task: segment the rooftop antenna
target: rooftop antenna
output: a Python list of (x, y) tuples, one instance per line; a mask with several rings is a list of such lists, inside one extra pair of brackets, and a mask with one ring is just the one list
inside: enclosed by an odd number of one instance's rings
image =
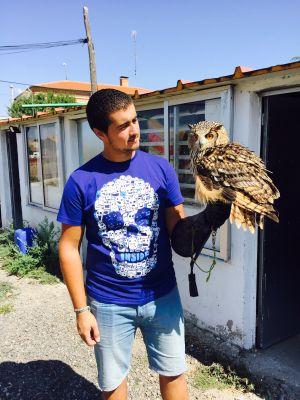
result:
[(65, 71), (65, 79), (68, 80), (67, 71), (67, 63), (65, 62), (63, 62), (62, 65), (64, 67)]
[(136, 43), (137, 31), (133, 30), (132, 32), (131, 30), (131, 37), (133, 41), (134, 55), (134, 75), (136, 79), (137, 69), (137, 64), (136, 60), (137, 62), (136, 51)]
[(11, 93), (11, 105), (13, 103), (14, 99), (14, 86), (12, 84), (8, 87), (10, 87)]

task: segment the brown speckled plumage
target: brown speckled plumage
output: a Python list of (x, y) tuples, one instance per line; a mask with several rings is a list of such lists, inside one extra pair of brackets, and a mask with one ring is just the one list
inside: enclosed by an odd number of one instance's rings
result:
[(279, 192), (268, 175), (263, 161), (252, 151), (240, 144), (229, 141), (227, 133), (223, 125), (217, 122), (205, 121), (190, 126), (189, 146), (191, 151), (191, 165), (196, 181), (195, 197), (202, 204), (219, 200), (225, 202), (232, 202), (230, 222), (235, 221), (237, 227), (242, 226), (244, 230), (249, 229), (253, 234), (256, 224), (263, 230), (263, 220), (265, 216), (278, 222), (278, 215), (273, 206), (274, 200), (279, 198)]

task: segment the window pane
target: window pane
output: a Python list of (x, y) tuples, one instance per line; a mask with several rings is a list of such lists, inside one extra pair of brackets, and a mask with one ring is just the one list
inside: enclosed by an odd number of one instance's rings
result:
[(140, 149), (149, 153), (163, 156), (165, 154), (164, 147), (164, 108), (159, 108), (161, 109), (156, 109), (137, 112), (141, 134), (141, 145)]
[(170, 160), (173, 164), (175, 169), (178, 174), (182, 194), (187, 201), (194, 202), (194, 179), (190, 167), (190, 162), (189, 149), (187, 143), (189, 129), (187, 124), (193, 124), (205, 120), (219, 120), (220, 112), (220, 99), (215, 99), (211, 100), (194, 102), (169, 107), (169, 126), (170, 148)]
[(40, 164), (40, 151), (38, 137), (38, 132), (37, 127), (30, 127), (26, 129), (28, 162), (29, 179), (30, 201), (34, 203), (41, 204), (43, 203), (42, 180), (42, 176)]
[(58, 143), (58, 136), (56, 132), (55, 124), (50, 124), (40, 125), (40, 135), (42, 158), (43, 180), (44, 186), (44, 190), (45, 206), (58, 209), (59, 207), (61, 195), (60, 183), (58, 171), (57, 147)]
[(90, 128), (87, 119), (78, 121), (78, 128), (79, 139), (78, 141), (79, 145), (80, 165), (85, 163), (103, 151), (103, 143)]

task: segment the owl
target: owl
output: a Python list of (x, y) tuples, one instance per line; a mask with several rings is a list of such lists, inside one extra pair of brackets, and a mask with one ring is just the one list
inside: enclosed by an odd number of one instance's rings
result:
[(192, 171), (195, 178), (195, 197), (202, 205), (210, 202), (221, 201), (227, 203), (231, 203), (230, 222), (235, 222), (237, 226), (254, 233), (257, 224), (262, 230), (265, 216), (274, 221), (279, 222), (277, 211), (273, 207), (274, 200), (280, 197), (279, 192), (268, 175), (263, 161), (252, 151), (238, 143), (230, 142), (227, 132), (221, 122), (203, 121), (189, 126), (190, 130), (188, 140), (188, 145), (190, 150), (191, 164)]

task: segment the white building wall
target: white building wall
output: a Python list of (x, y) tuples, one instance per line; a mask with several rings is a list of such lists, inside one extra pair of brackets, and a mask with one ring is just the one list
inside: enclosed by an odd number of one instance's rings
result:
[[(231, 240), (230, 259), (226, 262), (219, 259), (208, 283), (205, 280), (207, 276), (195, 268), (199, 297), (194, 298), (190, 297), (188, 288), (189, 260), (173, 254), (176, 274), (183, 305), (188, 315), (193, 317), (198, 326), (217, 333), (244, 348), (252, 348), (255, 344), (257, 273), (257, 248), (258, 240), (257, 235), (242, 231), (233, 226), (231, 230)], [(234, 97), (226, 100), (233, 102), (233, 115), (228, 115), (228, 108), (221, 107), (221, 114), (226, 127), (231, 126), (233, 139), (247, 146), (258, 154), (260, 153), (261, 117), (261, 102), (260, 91), (275, 88), (293, 87), (300, 84), (300, 72), (291, 71), (260, 76), (237, 81), (233, 91), (222, 95)], [(23, 218), (35, 227), (46, 215), (51, 221), (56, 221), (56, 212), (44, 210), (36, 206), (28, 205), (28, 191), (27, 184), (24, 135), (20, 133), (17, 137)], [(79, 165), (78, 142), (78, 136), (74, 119), (75, 115), (64, 116), (64, 139), (65, 179)], [(212, 261), (211, 257), (200, 255), (198, 262), (202, 269), (208, 269)], [(4, 142), (1, 134), (0, 145), (0, 164), (2, 169), (5, 162), (2, 149)], [(1, 203), (2, 212), (9, 216), (9, 202), (6, 198), (4, 210)], [(2, 194), (8, 184), (7, 179), (2, 179), (0, 183)], [(186, 206), (186, 211), (188, 215), (195, 213), (195, 209)], [(138, 103), (138, 107), (145, 107), (148, 101)]]

